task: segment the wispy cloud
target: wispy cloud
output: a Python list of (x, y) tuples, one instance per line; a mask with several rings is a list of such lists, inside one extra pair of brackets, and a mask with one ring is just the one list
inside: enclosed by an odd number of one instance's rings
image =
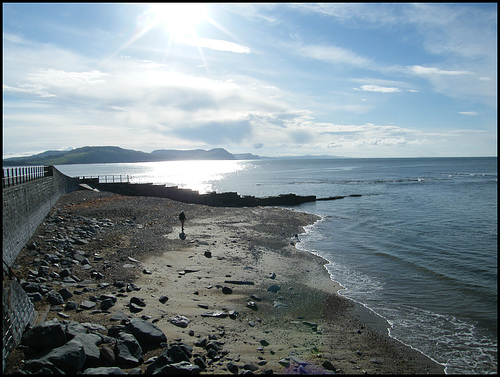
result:
[[(362, 85), (360, 89), (362, 91), (369, 92), (388, 93), (396, 93), (401, 92), (401, 89), (396, 87), (386, 87), (375, 85)], [(357, 88), (354, 89), (358, 90)]]
[(247, 47), (240, 44), (224, 40), (204, 38), (184, 38), (176, 40), (177, 42), (185, 44), (202, 48), (208, 48), (213, 50), (229, 52), (247, 54), (251, 52), (250, 48)]
[(368, 68), (373, 65), (373, 62), (369, 59), (355, 53), (351, 51), (340, 47), (329, 45), (309, 45), (301, 43), (294, 46), (290, 46), (292, 52), (301, 56), (334, 64), (344, 64), (349, 66), (364, 67)]
[(459, 112), (459, 114), (470, 116), (477, 116), (478, 114), (477, 112), (473, 111), (467, 111), (463, 112)]

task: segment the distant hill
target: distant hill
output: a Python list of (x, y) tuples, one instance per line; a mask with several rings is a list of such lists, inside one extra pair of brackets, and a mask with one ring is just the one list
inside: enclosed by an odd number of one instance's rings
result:
[[(4, 159), (3, 166), (16, 166), (49, 165), (82, 164), (101, 163), (120, 163), (143, 162), (178, 160), (234, 160), (239, 159), (236, 156), (221, 148), (212, 149), (207, 151), (201, 149), (193, 150), (158, 150), (148, 153), (111, 146), (95, 147), (86, 146), (69, 151), (48, 151), (35, 155), (27, 157), (19, 157)], [(258, 156), (252, 155), (257, 160)]]

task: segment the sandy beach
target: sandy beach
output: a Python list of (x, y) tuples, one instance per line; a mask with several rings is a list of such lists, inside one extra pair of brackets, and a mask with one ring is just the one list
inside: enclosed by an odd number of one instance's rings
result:
[[(144, 316), (164, 332), (168, 343), (181, 342), (193, 346), (193, 352), (204, 356), (206, 350), (196, 345), (203, 338), (217, 340), (221, 345), (222, 351), (217, 359), (212, 360), (202, 374), (231, 374), (227, 364), (236, 364), (241, 374), (249, 364), (255, 367), (254, 373), (287, 374), (291, 373), (410, 374), (443, 373), (443, 368), (421, 354), (384, 335), (377, 326), (377, 321), (357, 306), (337, 294), (338, 285), (332, 281), (324, 266), (326, 261), (312, 254), (295, 248), (305, 228), (319, 219), (314, 215), (277, 208), (218, 208), (182, 203), (163, 198), (119, 196), (115, 194), (82, 190), (64, 195), (49, 214), (48, 219), (59, 219), (57, 228), (52, 221), (43, 222), (28, 245), (36, 241), (39, 256), (58, 248), (54, 240), (65, 238), (63, 229), (72, 229), (87, 219), (102, 220), (99, 230), (89, 242), (74, 246), (85, 253), (94, 273), (78, 264), (72, 267), (71, 274), (89, 283), (86, 293), (74, 285), (69, 290), (78, 292), (70, 299), (80, 303), (93, 295), (107, 293), (116, 294), (118, 302), (106, 311), (72, 311), (51, 307), (45, 299), (34, 303), (38, 314), (37, 323), (55, 318), (100, 324), (107, 328), (115, 324), (110, 318), (120, 310), (129, 318)], [(34, 261), (34, 252), (26, 247), (17, 260), (14, 271), (17, 277), (28, 280)], [(13, 352), (7, 364), (6, 373), (15, 371), (25, 357), (21, 348)], [(134, 284), (141, 289), (132, 292), (120, 291), (114, 284), (117, 280)], [(143, 299), (145, 305), (135, 314), (128, 305), (132, 296)], [(185, 233), (181, 235), (181, 226), (178, 216), (181, 211), (186, 213)], [(159, 355), (163, 349), (145, 352), (144, 360)], [(65, 284), (53, 279), (47, 283), (58, 289)], [(183, 323), (182, 327), (171, 322), (176, 318)], [(145, 362), (140, 367), (143, 374), (147, 366)]]

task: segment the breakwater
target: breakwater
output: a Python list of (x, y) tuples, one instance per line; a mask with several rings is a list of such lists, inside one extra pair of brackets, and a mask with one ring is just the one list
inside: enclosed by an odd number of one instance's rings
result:
[[(126, 182), (114, 183), (100, 183), (96, 177), (91, 179), (82, 179), (82, 183), (88, 184), (89, 188), (94, 188), (103, 191), (114, 192), (122, 195), (137, 196), (150, 196), (167, 198), (181, 202), (206, 205), (218, 207), (246, 207), (269, 206), (296, 206), (304, 203), (313, 202), (320, 200), (335, 200), (344, 198), (347, 196), (339, 196), (324, 198), (318, 198), (314, 195), (304, 196), (300, 196), (292, 193), (266, 197), (242, 196), (235, 192), (231, 192), (219, 193), (213, 192), (202, 194), (194, 190), (178, 188), (177, 186), (167, 187), (164, 185), (155, 185), (148, 183), (130, 183)], [(360, 195), (348, 195), (351, 196), (362, 196)]]

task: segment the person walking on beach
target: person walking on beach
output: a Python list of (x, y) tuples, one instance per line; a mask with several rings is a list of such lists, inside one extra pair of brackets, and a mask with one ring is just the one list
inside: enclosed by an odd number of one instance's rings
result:
[(183, 234), (184, 231), (184, 225), (186, 218), (185, 213), (184, 215), (184, 211), (182, 211), (179, 215), (179, 219), (181, 223), (181, 228)]

